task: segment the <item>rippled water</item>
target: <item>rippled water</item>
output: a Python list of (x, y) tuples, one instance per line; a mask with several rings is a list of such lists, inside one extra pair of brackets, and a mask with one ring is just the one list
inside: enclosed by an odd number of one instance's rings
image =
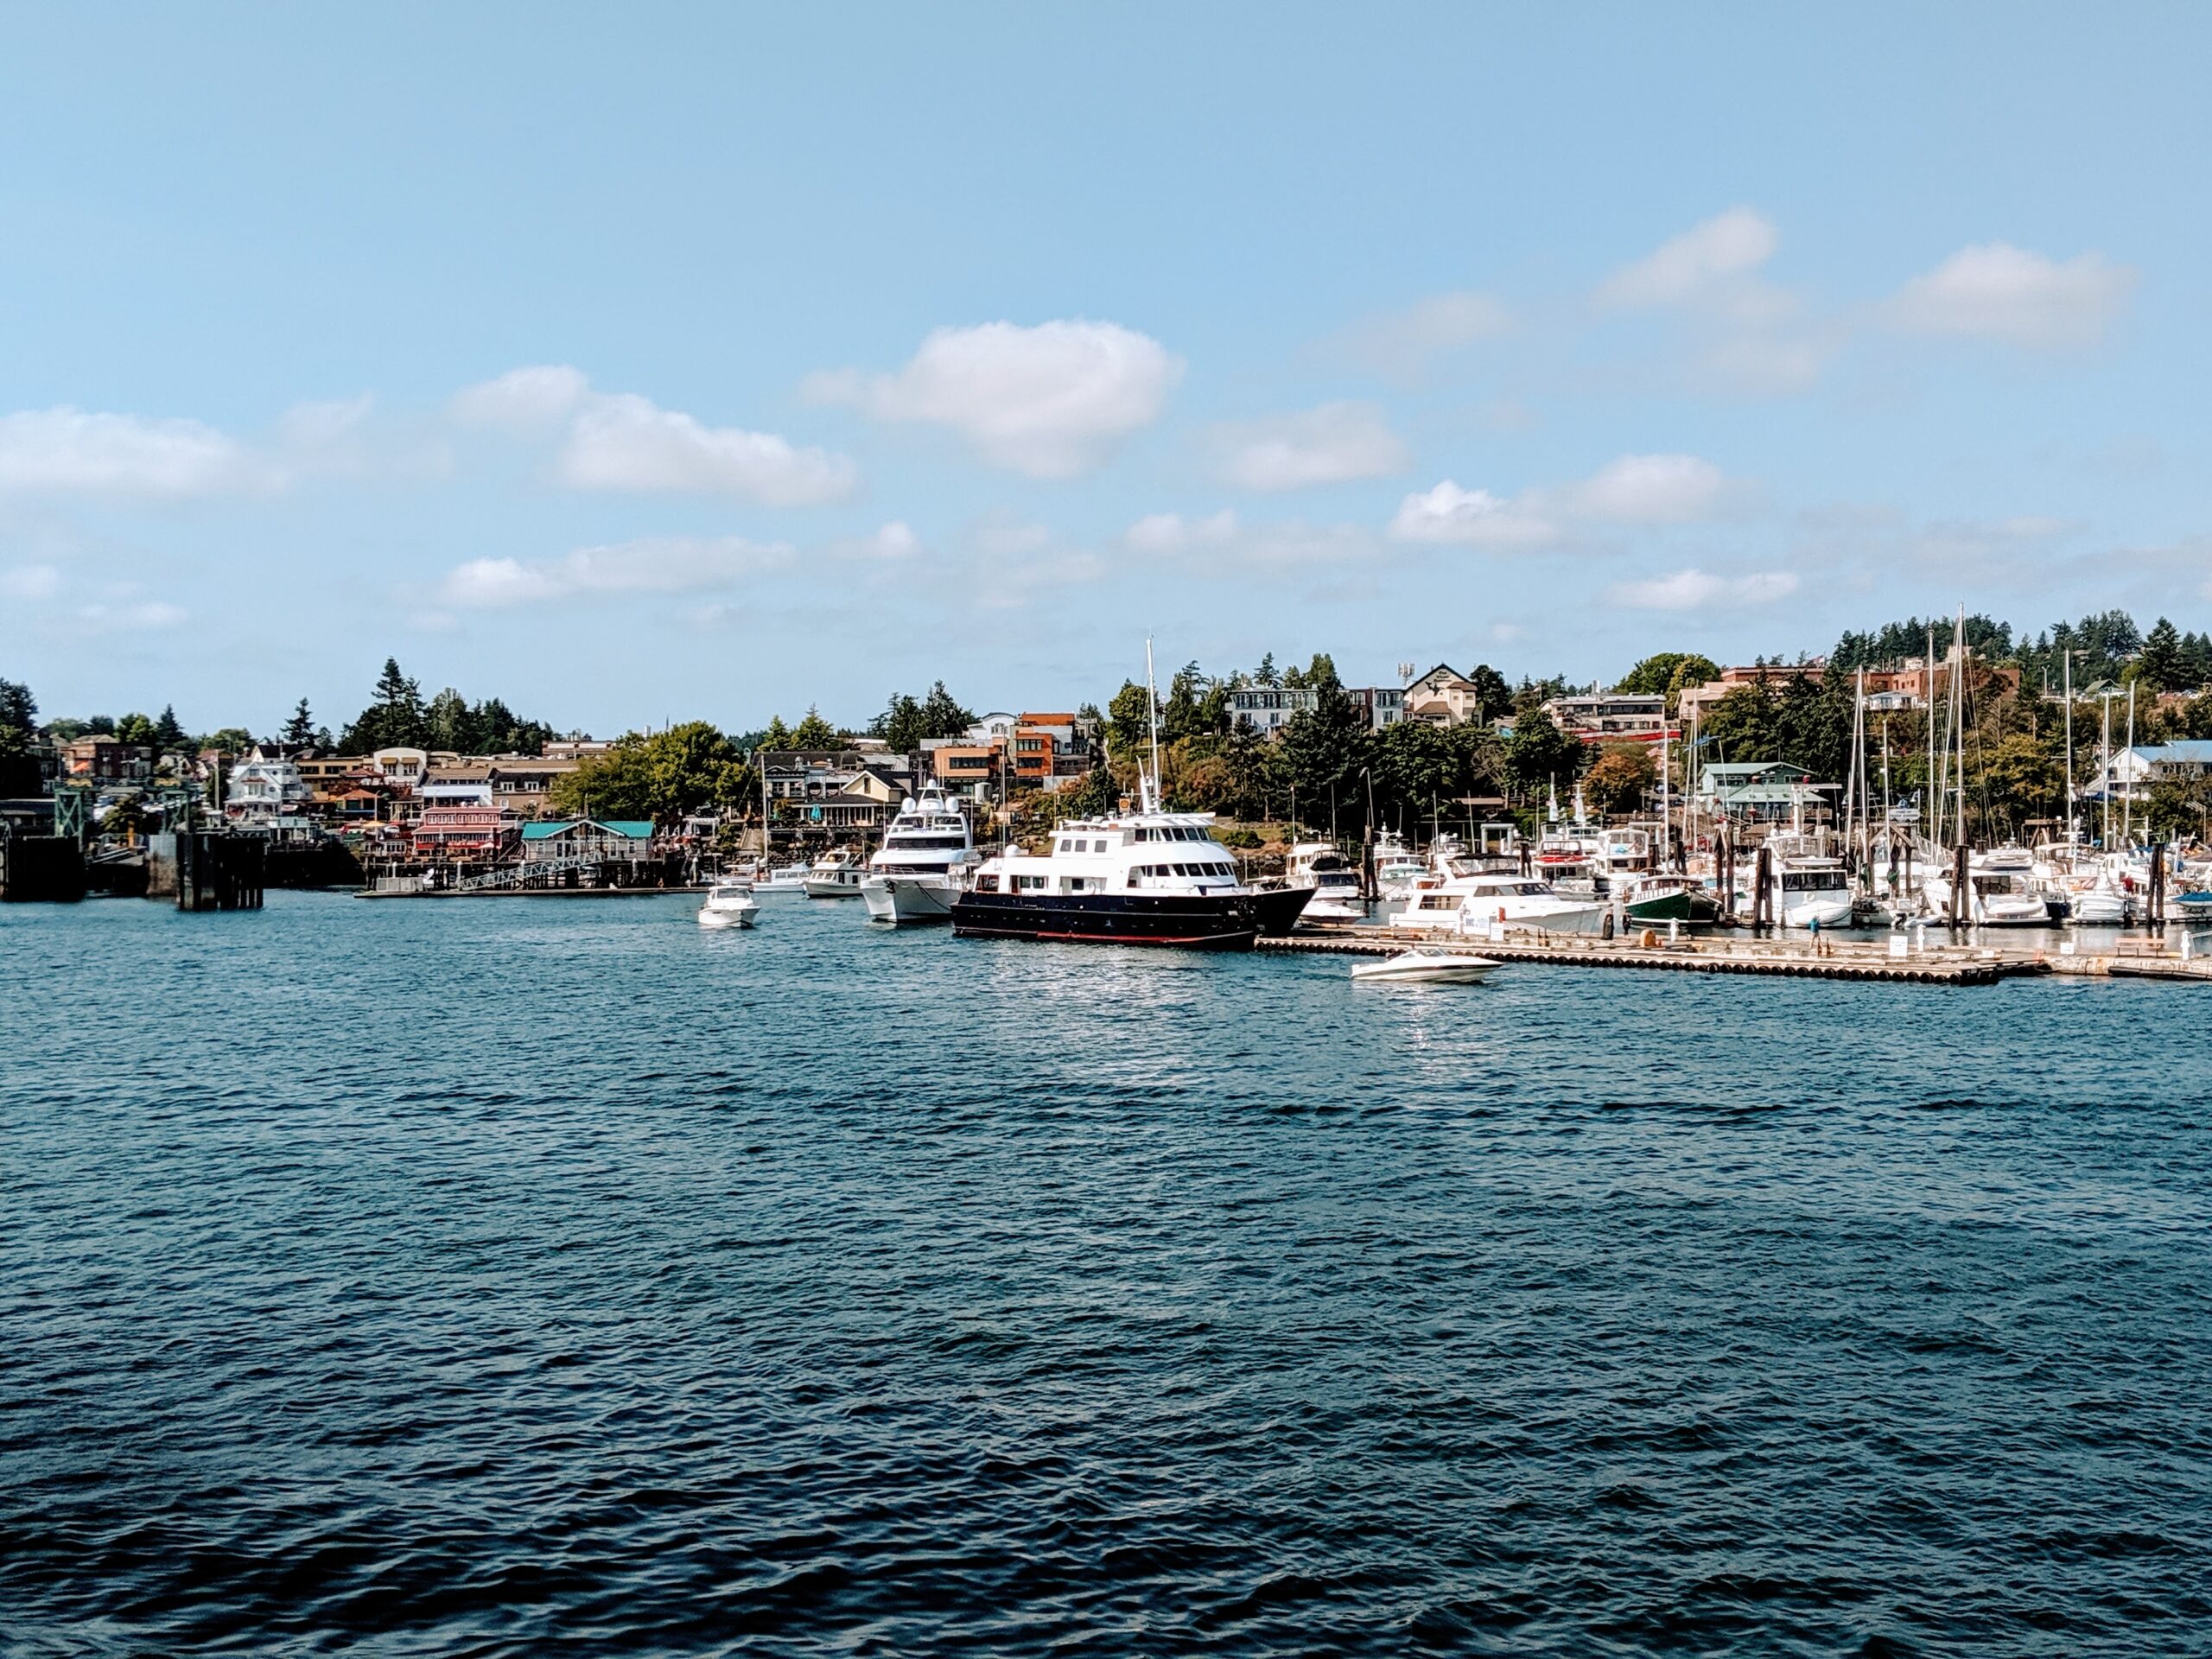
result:
[(134, 900), (0, 912), (0, 1647), (22, 1654), (371, 1651), (387, 1654), (1635, 1652), (2158, 1654), (2212, 1651), (2212, 995), (2195, 988), (2069, 981), (1960, 990), (1509, 967), (1484, 988), (1351, 988), (1340, 960), (1212, 957), (871, 932), (849, 907), (778, 898), (756, 933), (703, 933), (683, 899), (410, 903), (277, 893), (260, 915), (190, 916)]

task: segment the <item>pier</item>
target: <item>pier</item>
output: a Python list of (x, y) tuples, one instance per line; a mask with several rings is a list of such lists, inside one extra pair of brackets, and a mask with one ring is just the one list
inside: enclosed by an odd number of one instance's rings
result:
[(1356, 925), (1256, 940), (1262, 950), (1385, 957), (1416, 946), (1497, 960), (1550, 965), (1952, 986), (1989, 986), (2008, 978), (2058, 975), (2094, 977), (2131, 977), (2212, 983), (2212, 959), (2140, 942), (2100, 951), (2025, 950), (1980, 943), (1928, 944), (1915, 950), (1902, 934), (1880, 942), (1817, 938), (1687, 936), (1673, 939), (1652, 931), (1607, 939), (1509, 928), (1501, 937), (1430, 940), (1387, 928)]

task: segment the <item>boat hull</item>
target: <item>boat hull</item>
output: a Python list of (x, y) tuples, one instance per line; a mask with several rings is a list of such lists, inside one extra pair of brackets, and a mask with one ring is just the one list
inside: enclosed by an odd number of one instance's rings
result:
[(804, 895), (810, 899), (849, 899), (861, 897), (861, 884), (857, 879), (849, 881), (809, 879), (804, 884)]
[(896, 925), (949, 922), (960, 888), (943, 877), (901, 875), (869, 878), (861, 885), (860, 894), (872, 919)]
[(1675, 922), (1690, 925), (1711, 925), (1717, 923), (1720, 911), (1717, 896), (1685, 888), (1649, 899), (1630, 901), (1625, 906), (1624, 918), (1630, 925)]
[(1166, 945), (1196, 949), (1245, 950), (1261, 932), (1287, 933), (1306, 898), (1306, 889), (1215, 897), (1200, 893), (963, 893), (951, 906), (952, 928), (957, 936), (1089, 943)]
[(698, 925), (702, 928), (714, 929), (750, 928), (753, 925), (755, 912), (750, 909), (742, 911), (702, 909), (697, 915)]

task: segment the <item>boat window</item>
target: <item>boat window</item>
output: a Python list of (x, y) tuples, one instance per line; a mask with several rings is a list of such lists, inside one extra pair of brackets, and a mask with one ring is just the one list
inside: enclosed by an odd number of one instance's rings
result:
[(1109, 844), (1107, 841), (1103, 839), (1098, 839), (1092, 842), (1091, 851), (1102, 854), (1107, 851)]
[(976, 892), (995, 893), (999, 891), (999, 878), (995, 874), (976, 876), (973, 883)]
[(1046, 887), (1046, 878), (1041, 875), (1029, 875), (1017, 874), (1012, 877), (1013, 890), (1017, 892), (1027, 891), (1042, 892)]

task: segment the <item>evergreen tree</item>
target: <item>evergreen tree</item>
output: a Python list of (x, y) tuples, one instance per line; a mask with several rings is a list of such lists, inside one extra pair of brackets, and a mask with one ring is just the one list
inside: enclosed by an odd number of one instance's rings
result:
[(423, 747), (428, 733), (418, 683), (404, 674), (394, 658), (388, 658), (376, 684), (374, 702), (346, 728), (340, 741), (348, 753), (369, 753), (381, 748), (400, 747)]
[(288, 744), (302, 745), (311, 744), (315, 740), (315, 729), (308, 699), (302, 696), (282, 731), (281, 741)]
[(2171, 620), (2162, 616), (2146, 636), (2131, 672), (2133, 678), (2154, 691), (2181, 690), (2190, 683), (2179, 632)]
[(1264, 654), (1254, 675), (1254, 683), (1260, 687), (1272, 688), (1278, 687), (1282, 683), (1282, 677), (1277, 669), (1272, 652)]
[(1326, 824), (1333, 799), (1337, 832), (1350, 833), (1365, 820), (1366, 782), (1360, 773), (1373, 764), (1373, 734), (1364, 711), (1343, 690), (1326, 657), (1317, 657), (1306, 677), (1320, 676), (1316, 708), (1295, 714), (1284, 724), (1281, 739), (1281, 765), (1287, 783), (1297, 790), (1300, 823)]
[(779, 716), (772, 716), (768, 726), (760, 734), (755, 751), (787, 751), (793, 747), (791, 731)]
[(165, 705), (162, 713), (154, 724), (153, 743), (158, 753), (164, 754), (183, 752), (188, 746), (188, 739), (175, 714), (172, 705)]
[(151, 745), (154, 737), (155, 721), (143, 713), (133, 712), (125, 715), (117, 723), (115, 735), (123, 742), (137, 745)]
[(791, 747), (801, 750), (825, 750), (838, 747), (841, 734), (818, 714), (818, 710), (810, 704), (806, 715), (791, 734)]
[(429, 701), (423, 713), (424, 747), (464, 753), (478, 752), (471, 709), (457, 690), (450, 687), (442, 690)]

